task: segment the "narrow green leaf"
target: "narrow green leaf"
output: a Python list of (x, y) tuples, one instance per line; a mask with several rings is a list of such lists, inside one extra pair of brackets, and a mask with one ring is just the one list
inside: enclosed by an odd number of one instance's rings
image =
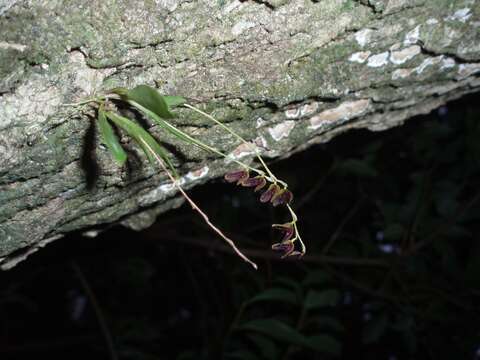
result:
[(319, 292), (313, 290), (308, 292), (304, 304), (305, 308), (308, 310), (329, 306), (334, 306), (338, 303), (340, 296), (339, 291), (334, 289), (330, 289), (323, 291)]
[(270, 288), (260, 293), (247, 302), (251, 304), (261, 301), (265, 301), (282, 302), (293, 304), (297, 304), (297, 299), (295, 293), (289, 290), (282, 288)]
[[(113, 121), (116, 125), (120, 127), (130, 135), (139, 145), (143, 150), (147, 157), (151, 162), (156, 164), (156, 160), (154, 156), (151, 152), (149, 148), (150, 148), (165, 162), (167, 166), (174, 175), (174, 176), (179, 177), (166, 151), (147, 131), (137, 124), (131, 120), (127, 118), (118, 115), (112, 112), (107, 112), (106, 116)], [(148, 144), (148, 148), (144, 143)]]
[(180, 96), (176, 96), (165, 95), (163, 98), (169, 108), (169, 109), (173, 107), (179, 106), (184, 104), (188, 101), (186, 99)]
[(159, 94), (157, 90), (149, 86), (145, 85), (139, 85), (134, 88), (128, 91), (124, 97), (128, 100), (133, 101), (141, 105), (145, 108), (151, 111), (160, 117), (164, 119), (170, 119), (175, 116), (169, 111), (168, 105), (163, 96)]
[(133, 106), (139, 110), (161, 127), (166, 131), (181, 140), (191, 145), (195, 145), (203, 150), (214, 153), (218, 155), (226, 156), (216, 149), (207, 145), (200, 141), (192, 137), (186, 133), (178, 129), (174, 126), (160, 117), (154, 112), (150, 110), (142, 105), (134, 101), (130, 100), (129, 104)]
[(102, 107), (98, 111), (98, 123), (99, 131), (101, 135), (102, 141), (106, 146), (109, 151), (110, 151), (114, 158), (121, 167), (124, 164), (127, 158), (127, 154), (126, 153), (120, 144), (117, 137), (107, 119), (104, 111)]
[(256, 319), (258, 320), (253, 320), (239, 327), (240, 330), (252, 331), (264, 334), (274, 339), (285, 343), (292, 344), (304, 347), (305, 346), (309, 346), (308, 341), (300, 332), (281, 321), (274, 319)]
[(129, 90), (126, 88), (121, 87), (117, 87), (112, 89), (108, 92), (113, 93), (122, 96), (126, 96)]
[(310, 347), (320, 352), (329, 354), (333, 356), (339, 356), (341, 352), (341, 345), (336, 339), (331, 336), (327, 335), (315, 335), (310, 337), (309, 337), (307, 341)]

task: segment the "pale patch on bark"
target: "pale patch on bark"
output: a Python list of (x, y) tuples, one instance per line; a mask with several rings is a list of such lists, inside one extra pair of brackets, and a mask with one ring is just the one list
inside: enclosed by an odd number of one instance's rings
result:
[(357, 52), (350, 55), (349, 60), (349, 61), (353, 62), (364, 63), (370, 55), (372, 53), (369, 51), (366, 51), (362, 52)]
[(480, 64), (476, 64), (472, 63), (473, 64), (460, 64), (459, 66), (458, 73), (457, 80), (466, 78), (478, 72), (480, 72)]
[(463, 23), (465, 23), (472, 15), (471, 10), (468, 8), (463, 8), (458, 10), (452, 15), (445, 17), (444, 20), (459, 21)]
[(285, 111), (285, 117), (288, 119), (294, 119), (299, 117), (300, 115), (300, 109), (298, 108), (290, 108)]
[(368, 61), (367, 66), (372, 67), (381, 67), (387, 64), (388, 63), (389, 51), (374, 55), (368, 58)]
[(442, 55), (435, 57), (430, 57), (424, 60), (416, 69), (417, 74), (421, 74), (427, 67), (437, 64), (442, 60), (444, 56)]
[(238, 146), (229, 154), (228, 154), (226, 159), (225, 160), (226, 163), (230, 163), (235, 160), (241, 159), (241, 158), (255, 154), (256, 150), (256, 146), (254, 144), (250, 143), (243, 143)]
[(368, 43), (370, 42), (371, 36), (373, 32), (373, 30), (369, 29), (364, 29), (355, 33), (355, 38), (358, 44), (362, 47), (363, 47)]
[(392, 80), (404, 79), (411, 75), (411, 73), (416, 69), (396, 69), (392, 74)]
[(404, 40), (404, 45), (408, 45), (415, 44), (417, 43), (420, 37), (420, 25), (417, 25), (417, 26), (406, 34)]
[(251, 28), (255, 26), (255, 23), (249, 21), (241, 20), (235, 24), (232, 28), (231, 31), (233, 35), (237, 36), (241, 34), (246, 30)]
[(315, 116), (310, 119), (310, 124), (309, 129), (314, 130), (319, 128), (326, 123), (331, 123), (336, 122), (342, 120), (349, 120), (356, 117), (360, 116), (366, 112), (370, 105), (370, 99), (360, 99), (362, 100), (351, 101), (345, 102), (335, 108), (326, 110)]
[(416, 45), (414, 45), (398, 51), (393, 51), (390, 56), (390, 61), (395, 64), (397, 65), (402, 64), (411, 59), (417, 55), (420, 54), (421, 50), (420, 46)]
[(456, 63), (454, 59), (449, 57), (445, 57), (447, 58), (442, 59), (442, 64), (440, 69), (442, 70), (452, 68), (456, 65)]
[(25, 50), (27, 47), (27, 45), (19, 44), (15, 43), (11, 43), (0, 41), (0, 49), (2, 49), (6, 50), (11, 49), (21, 52), (25, 51)]
[(302, 106), (300, 110), (300, 115), (303, 116), (309, 116), (317, 111), (318, 107), (318, 103), (316, 102), (310, 102), (312, 103), (308, 103)]
[(263, 126), (266, 122), (262, 117), (258, 117), (260, 118), (257, 118), (256, 123), (256, 127), (257, 129)]
[(288, 120), (284, 122), (274, 126), (268, 129), (269, 132), (271, 136), (275, 141), (279, 141), (284, 138), (288, 137), (290, 133), (293, 129), (295, 126), (295, 122), (291, 120)]
[(194, 181), (200, 179), (204, 177), (208, 174), (209, 170), (209, 166), (205, 166), (201, 168), (187, 173), (185, 176), (186, 179), (192, 181)]

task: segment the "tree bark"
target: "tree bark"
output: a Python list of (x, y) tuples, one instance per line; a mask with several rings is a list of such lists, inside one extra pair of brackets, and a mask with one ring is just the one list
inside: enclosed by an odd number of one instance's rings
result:
[[(151, 168), (135, 145), (123, 140), (133, 158), (125, 168), (119, 168), (98, 141), (91, 108), (60, 106), (118, 86), (131, 87), (143, 83), (157, 86), (162, 93), (189, 97), (209, 112), (255, 143), (266, 157), (286, 157), (315, 143), (325, 142), (348, 129), (365, 127), (375, 132), (399, 125), (412, 116), (429, 112), (443, 103), (480, 89), (480, 6), (477, 0), (338, 0), (304, 1), (274, 0), (247, 1), (229, 0), (189, 1), (182, 0), (104, 1), (69, 0), (19, 1), (0, 1), (0, 267), (9, 268), (38, 248), (70, 231), (77, 230), (93, 231), (107, 224), (120, 223), (138, 229), (149, 226), (159, 213), (180, 205), (182, 201), (161, 172)], [(217, 177), (234, 168), (233, 164), (181, 143), (153, 126), (151, 131), (174, 151), (185, 188), (189, 188)], [(233, 137), (188, 111), (182, 110), (174, 121), (178, 126), (221, 150), (248, 161), (253, 155)]]

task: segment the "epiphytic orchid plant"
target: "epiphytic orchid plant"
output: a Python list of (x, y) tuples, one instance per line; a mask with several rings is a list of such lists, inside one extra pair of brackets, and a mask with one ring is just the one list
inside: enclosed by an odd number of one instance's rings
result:
[[(257, 265), (243, 254), (236, 246), (234, 242), (212, 223), (207, 216), (195, 203), (182, 188), (178, 180), (178, 175), (167, 151), (142, 127), (134, 121), (118, 114), (114, 109), (113, 102), (122, 102), (136, 109), (173, 136), (189, 144), (216, 155), (227, 158), (227, 155), (217, 149), (202, 142), (176, 127), (168, 120), (176, 117), (170, 109), (180, 106), (187, 108), (203, 116), (221, 127), (242, 142), (251, 146), (249, 142), (236, 133), (227, 126), (203, 111), (187, 103), (185, 98), (178, 96), (163, 96), (155, 89), (146, 85), (140, 85), (132, 89), (116, 88), (103, 95), (89, 98), (74, 104), (65, 104), (66, 106), (89, 105), (97, 108), (98, 118), (98, 126), (102, 140), (118, 164), (123, 165), (127, 159), (127, 154), (121, 145), (110, 123), (112, 123), (124, 131), (140, 146), (147, 157), (153, 164), (157, 164), (167, 175), (173, 184), (187, 201), (202, 217), (209, 227), (222, 237), (243, 260), (249, 263), (256, 269)], [(254, 192), (263, 191), (259, 200), (264, 203), (270, 203), (274, 206), (285, 205), (291, 216), (291, 220), (283, 224), (272, 224), (273, 228), (283, 231), (283, 237), (280, 242), (272, 245), (272, 249), (282, 253), (282, 257), (292, 256), (301, 257), (307, 252), (305, 246), (301, 239), (297, 225), (297, 217), (290, 204), (293, 196), (286, 183), (276, 178), (255, 148), (256, 156), (263, 169), (258, 169), (238, 160), (233, 160), (241, 169), (225, 174), (226, 181), (245, 187), (253, 188)]]

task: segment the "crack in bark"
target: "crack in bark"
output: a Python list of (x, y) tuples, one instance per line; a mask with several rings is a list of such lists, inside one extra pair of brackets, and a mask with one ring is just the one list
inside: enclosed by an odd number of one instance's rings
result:
[(430, 57), (443, 56), (452, 58), (457, 64), (473, 64), (480, 59), (474, 59), (473, 61), (462, 57), (456, 53), (452, 52), (443, 51), (439, 52), (432, 49), (427, 48), (423, 42), (419, 40), (416, 45), (420, 46), (421, 52), (421, 53)]
[(271, 4), (268, 0), (238, 0), (243, 3), (246, 2), (253, 2), (264, 6), (271, 11), (273, 11), (275, 10), (275, 6)]

